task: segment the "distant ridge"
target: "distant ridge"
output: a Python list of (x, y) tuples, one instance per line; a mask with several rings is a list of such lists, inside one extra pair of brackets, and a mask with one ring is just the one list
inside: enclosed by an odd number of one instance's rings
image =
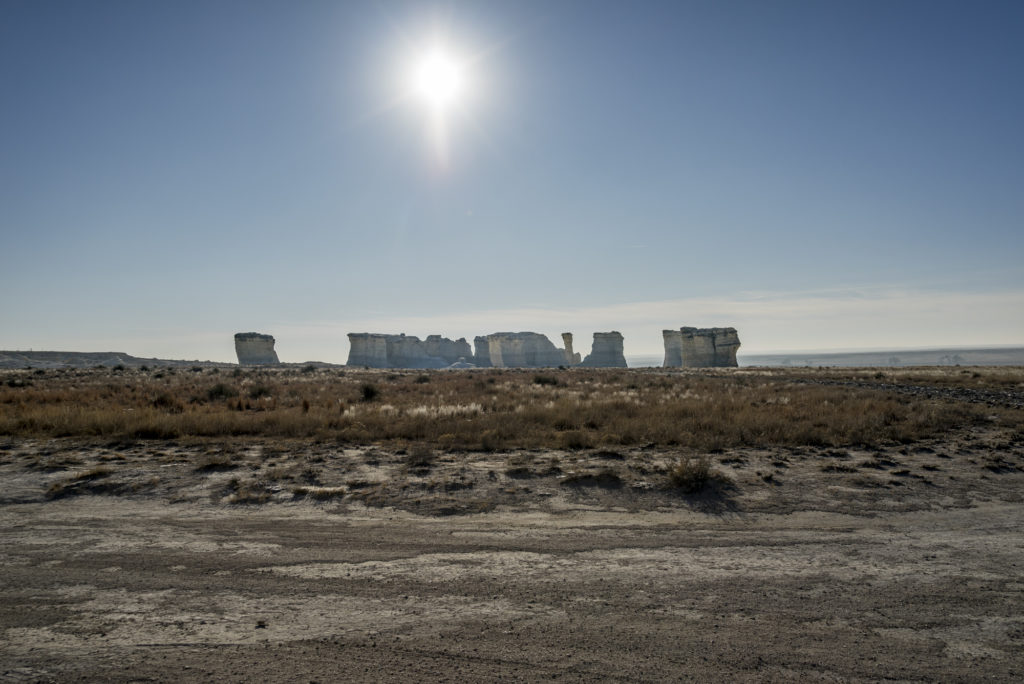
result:
[[(997, 348), (946, 348), (911, 350), (887, 350), (835, 352), (797, 352), (774, 354), (737, 354), (740, 367), (760, 366), (781, 367), (879, 367), (936, 366), (1024, 366), (1024, 347), (1001, 347)], [(661, 358), (652, 355), (644, 356), (626, 357), (630, 367), (661, 366)]]
[(88, 368), (100, 366), (113, 368), (119, 366), (129, 367), (152, 366), (191, 366), (218, 367), (233, 366), (234, 364), (206, 361), (171, 360), (152, 358), (140, 358), (121, 352), (83, 352), (61, 351), (0, 351), (0, 369), (37, 368)]
[(801, 353), (754, 355), (741, 358), (740, 365), (837, 367), (878, 366), (900, 367), (913, 366), (1007, 366), (1024, 365), (1024, 347), (1006, 348), (944, 348), (924, 350), (906, 350), (828, 353)]

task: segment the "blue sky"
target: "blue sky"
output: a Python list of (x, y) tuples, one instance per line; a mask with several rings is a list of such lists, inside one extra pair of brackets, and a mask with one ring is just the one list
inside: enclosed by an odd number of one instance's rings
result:
[[(142, 356), (233, 360), (232, 333), (252, 330), (274, 334), (282, 361), (345, 361), (348, 331), (469, 336), (503, 330), (572, 331), (585, 353), (592, 331), (618, 329), (626, 335), (626, 355), (659, 353), (662, 329), (690, 325), (736, 325), (746, 352), (1024, 343), (1024, 3), (915, 1), (801, 2), (604, 2), (597, 0), (493, 2), (67, 2), (2, 0), (0, 9), (0, 349), (119, 350)], [(407, 92), (406, 77), (424, 47), (440, 41), (463, 60), (470, 75), (462, 101), (446, 115), (446, 162), (431, 141), (425, 107)]]

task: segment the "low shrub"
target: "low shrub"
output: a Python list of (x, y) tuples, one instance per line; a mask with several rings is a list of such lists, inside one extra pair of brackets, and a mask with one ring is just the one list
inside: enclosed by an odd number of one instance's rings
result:
[(422, 474), (430, 471), (433, 465), (436, 456), (433, 450), (427, 445), (421, 443), (413, 446), (405, 459), (404, 466), (407, 471), (414, 474)]
[(562, 434), (562, 447), (569, 450), (580, 450), (590, 448), (592, 444), (588, 436), (583, 432), (576, 430), (572, 430)]
[(271, 498), (271, 492), (261, 483), (250, 480), (243, 481), (233, 477), (228, 486), (230, 493), (226, 502), (233, 504), (255, 504), (264, 503)]
[(696, 493), (701, 491), (713, 482), (724, 480), (724, 475), (712, 469), (710, 460), (705, 456), (687, 457), (680, 460), (669, 472), (669, 481), (672, 487), (679, 489), (685, 493)]
[(231, 387), (223, 383), (218, 383), (207, 390), (206, 396), (209, 401), (215, 401), (238, 397), (238, 391)]
[(248, 393), (250, 399), (258, 399), (272, 395), (272, 391), (268, 386), (261, 384), (254, 386)]

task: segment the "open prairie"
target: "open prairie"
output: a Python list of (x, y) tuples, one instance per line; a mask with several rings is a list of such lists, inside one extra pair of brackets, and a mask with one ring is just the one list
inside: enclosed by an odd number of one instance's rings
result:
[(141, 368), (0, 371), (0, 678), (13, 681), (453, 681), (457, 680), (1020, 681), (1024, 672), (1024, 368), (1002, 368), (368, 371), (308, 367), (287, 369)]

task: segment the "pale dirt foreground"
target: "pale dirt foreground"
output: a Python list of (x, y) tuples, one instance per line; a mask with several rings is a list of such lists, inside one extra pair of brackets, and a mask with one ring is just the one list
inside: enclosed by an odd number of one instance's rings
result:
[[(822, 470), (822, 463), (858, 463), (863, 455), (812, 452), (721, 454), (718, 467), (736, 486), (711, 498), (656, 494), (642, 484), (572, 487), (554, 477), (505, 474), (505, 456), (442, 459), (423, 477), (405, 476), (412, 482), (480, 477), (460, 491), (485, 499), (504, 491), (507, 502), (485, 513), (465, 513), (441, 486), (421, 488), (414, 503), (366, 506), (359, 498), (317, 502), (280, 493), (264, 504), (230, 504), (217, 496), (230, 472), (204, 471), (149, 459), (173, 489), (118, 493), (82, 492), (47, 501), (42, 492), (62, 473), (27, 464), (38, 443), (8, 443), (0, 511), (0, 681), (594, 681), (1021, 681), (1024, 677), (1024, 451), (1021, 444), (1001, 447), (997, 468), (981, 445), (936, 444), (885, 454), (900, 466)], [(111, 476), (156, 482), (130, 451)], [(587, 467), (585, 454), (574, 462), (562, 453), (562, 469)], [(431, 496), (445, 498), (447, 508), (426, 505)], [(369, 461), (384, 469), (389, 462), (377, 452)], [(79, 447), (76, 463), (92, 465)]]

